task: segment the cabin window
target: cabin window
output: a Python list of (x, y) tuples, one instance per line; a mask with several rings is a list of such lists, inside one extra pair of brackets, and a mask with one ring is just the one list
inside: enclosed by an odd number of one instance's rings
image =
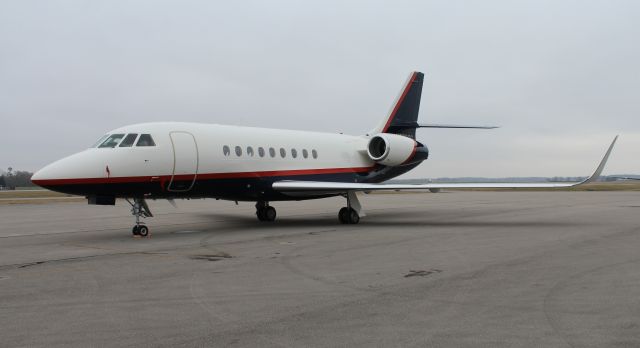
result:
[(240, 157), (242, 154), (242, 148), (239, 146), (235, 146), (235, 152), (236, 156)]
[(138, 135), (137, 133), (131, 133), (127, 135), (120, 144), (119, 147), (132, 147)]
[(293, 158), (297, 158), (297, 150), (295, 149), (291, 149), (291, 154)]
[(308, 158), (308, 151), (305, 149), (303, 149), (302, 152), (302, 154), (305, 159)]
[(115, 148), (122, 139), (124, 136), (124, 134), (112, 134), (101, 144), (97, 147), (102, 148)]
[(270, 157), (273, 157), (271, 158), (275, 157), (276, 153), (275, 149), (271, 147), (270, 149), (269, 147), (269, 151)]
[(312, 150), (312, 157), (315, 159), (317, 159), (318, 155), (316, 150), (314, 150), (316, 149)]
[(284, 148), (280, 148), (280, 154), (282, 158), (285, 158), (286, 156), (286, 150)]
[(154, 146), (156, 145), (150, 134), (141, 134), (137, 142), (136, 146), (141, 147)]
[(265, 153), (265, 152), (264, 148), (260, 147), (258, 149), (258, 153), (260, 157), (264, 157)]
[(227, 158), (230, 154), (230, 150), (229, 146), (225, 145), (223, 147), (223, 152), (224, 156), (227, 156)]
[(247, 155), (251, 157), (255, 156), (254, 155), (254, 151), (252, 147), (250, 146), (248, 146), (246, 150), (247, 151)]

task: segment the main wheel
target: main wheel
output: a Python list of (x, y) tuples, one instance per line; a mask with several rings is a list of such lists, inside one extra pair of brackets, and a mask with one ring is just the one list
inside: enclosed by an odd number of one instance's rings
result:
[(350, 209), (348, 217), (349, 223), (350, 224), (358, 224), (360, 219), (359, 215), (354, 209)]
[(265, 221), (274, 221), (276, 218), (276, 211), (274, 207), (269, 206), (264, 209), (264, 213)]
[(257, 208), (256, 214), (259, 221), (264, 221), (266, 220), (265, 215), (265, 209), (263, 208), (259, 208), (258, 210)]
[(139, 235), (139, 227), (140, 226), (136, 225), (132, 228), (132, 234), (135, 236)]
[(147, 226), (141, 225), (139, 226), (138, 227), (138, 234), (143, 237), (147, 237), (149, 233), (149, 230)]
[(345, 224), (349, 223), (348, 222), (348, 219), (349, 209), (350, 208), (344, 207), (339, 210), (339, 214), (338, 215), (340, 223)]

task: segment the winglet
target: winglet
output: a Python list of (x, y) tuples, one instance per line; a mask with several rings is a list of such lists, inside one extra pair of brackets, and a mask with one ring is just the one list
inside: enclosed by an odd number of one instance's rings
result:
[(618, 135), (616, 135), (599, 165), (595, 171), (591, 176), (580, 183), (579, 185), (586, 184), (594, 181), (598, 179), (600, 176), (604, 168), (611, 153), (618, 138)]

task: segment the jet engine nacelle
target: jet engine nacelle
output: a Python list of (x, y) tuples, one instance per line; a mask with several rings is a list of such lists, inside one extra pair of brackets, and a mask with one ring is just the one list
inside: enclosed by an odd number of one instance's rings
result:
[(374, 161), (380, 164), (388, 166), (395, 166), (403, 164), (411, 160), (416, 151), (418, 145), (416, 141), (407, 137), (395, 134), (386, 133), (382, 133), (374, 136), (370, 139), (367, 148), (368, 156)]

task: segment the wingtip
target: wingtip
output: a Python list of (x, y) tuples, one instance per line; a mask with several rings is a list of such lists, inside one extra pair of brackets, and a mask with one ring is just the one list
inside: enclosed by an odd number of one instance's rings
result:
[(598, 179), (603, 171), (616, 142), (620, 135), (616, 135), (613, 140), (597, 168), (595, 172), (587, 179), (583, 182), (580, 184), (584, 184), (592, 182)]

